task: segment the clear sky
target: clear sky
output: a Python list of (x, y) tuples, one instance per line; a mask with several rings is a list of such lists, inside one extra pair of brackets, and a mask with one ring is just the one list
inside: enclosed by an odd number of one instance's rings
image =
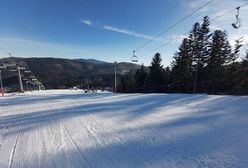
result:
[[(123, 61), (130, 62), (130, 54), (133, 50), (146, 42), (182, 18), (210, 0), (0, 0), (0, 47), (14, 56), (27, 57), (45, 57), (80, 58), (92, 58), (110, 62), (116, 60), (119, 62)], [(176, 50), (183, 36), (183, 34), (190, 30), (194, 22), (200, 21), (203, 16), (207, 15), (213, 18), (239, 6), (248, 2), (247, 0), (215, 0), (209, 5), (172, 29), (136, 53), (139, 58), (139, 63), (149, 64), (153, 55), (157, 52), (161, 53), (165, 66), (169, 65)], [(244, 43), (248, 43), (248, 5), (240, 9), (240, 16), (242, 20), (242, 27), (238, 30), (234, 30), (230, 25), (235, 19), (235, 11), (213, 22), (211, 26), (212, 29), (218, 29), (227, 30), (232, 44), (234, 40), (244, 35)], [(167, 45), (155, 51), (150, 51), (168, 41), (172, 41)], [(7, 57), (6, 53), (0, 50), (0, 57)]]

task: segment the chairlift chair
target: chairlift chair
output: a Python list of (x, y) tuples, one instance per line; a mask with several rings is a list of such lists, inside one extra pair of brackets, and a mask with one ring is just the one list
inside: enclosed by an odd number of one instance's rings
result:
[(17, 70), (15, 69), (8, 69), (8, 71), (13, 72), (17, 72)]
[(14, 63), (6, 63), (5, 65), (8, 67), (16, 67), (16, 64)]
[(26, 84), (31, 83), (32, 83), (29, 79), (28, 81), (27, 79)]
[(138, 58), (135, 54), (135, 49), (133, 52), (133, 55), (131, 59), (132, 62), (138, 62)]
[(31, 73), (31, 71), (29, 70), (25, 70), (24, 73)]
[(237, 9), (236, 22), (234, 23), (232, 23), (232, 27), (235, 29), (237, 29), (241, 27), (241, 22), (239, 17), (239, 13), (240, 7), (235, 8)]
[(37, 81), (34, 82), (38, 85), (42, 85), (41, 82)]
[(25, 70), (27, 68), (25, 67), (20, 66), (19, 69), (20, 70)]

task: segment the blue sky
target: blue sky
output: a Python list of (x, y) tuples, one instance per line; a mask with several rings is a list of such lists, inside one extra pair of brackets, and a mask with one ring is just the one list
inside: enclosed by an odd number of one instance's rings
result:
[[(123, 61), (130, 62), (130, 59), (132, 50), (138, 47), (194, 10), (210, 0), (104, 0), (0, 0), (0, 47), (14, 56), (27, 57), (45, 57), (80, 58), (92, 58), (112, 62), (116, 60), (119, 62)], [(185, 32), (189, 31), (193, 23), (200, 20), (203, 16), (208, 15), (213, 18), (227, 11), (247, 2), (247, 0), (215, 0), (209, 5), (162, 36), (135, 53), (139, 58), (139, 63), (149, 64), (155, 52), (161, 52), (165, 66), (169, 65), (176, 50)], [(225, 16), (212, 23), (211, 29), (220, 29), (227, 30), (230, 36), (231, 42), (244, 35), (244, 43), (248, 43), (248, 5), (241, 9), (242, 26), (240, 30), (233, 30), (230, 25), (234, 20), (235, 12)], [(168, 45), (152, 52), (153, 49), (168, 41), (172, 41)], [(1, 50), (0, 57), (7, 57), (6, 53)]]

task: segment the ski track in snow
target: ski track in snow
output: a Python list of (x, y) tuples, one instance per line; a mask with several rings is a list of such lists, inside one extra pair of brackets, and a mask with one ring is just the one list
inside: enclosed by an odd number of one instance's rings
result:
[(90, 164), (84, 155), (80, 150), (75, 142), (68, 131), (62, 123), (60, 120), (59, 122), (63, 129), (66, 133), (67, 135), (70, 139), (70, 140), (73, 144), (75, 148), (80, 154), (83, 159), (87, 165), (87, 167), (92, 168), (91, 164)]
[(0, 98), (0, 168), (5, 167), (11, 168), (20, 167), (59, 167), (117, 168), (122, 167), (126, 168), (139, 167), (143, 168), (186, 167), (246, 167), (248, 163), (248, 137), (247, 133), (248, 123), (247, 103), (248, 97), (244, 96), (219, 96), (172, 94), (113, 94), (109, 93), (99, 94), (83, 94), (79, 91), (65, 90), (53, 90), (21, 94), (11, 94)]
[(11, 168), (13, 161), (16, 149), (16, 148), (20, 134), (22, 126), (22, 122), (21, 121), (21, 125), (19, 129), (18, 133), (16, 137), (16, 139), (14, 143), (13, 148), (12, 148), (9, 161), (8, 168)]

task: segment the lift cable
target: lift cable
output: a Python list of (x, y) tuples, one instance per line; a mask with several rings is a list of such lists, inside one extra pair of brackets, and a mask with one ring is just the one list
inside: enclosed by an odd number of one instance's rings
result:
[(221, 15), (218, 16), (211, 20), (212, 21), (214, 21), (219, 18), (224, 16), (230, 13), (232, 13), (232, 12), (237, 10), (237, 8), (241, 8), (248, 5), (248, 3), (246, 3), (233, 9), (226, 12)]
[(138, 62), (138, 58), (135, 54), (134, 56), (134, 53), (135, 52), (139, 50), (143, 48), (156, 39), (170, 30), (180, 23), (182, 22), (193, 15), (194, 14), (208, 5), (214, 1), (215, 0), (211, 0), (209, 1), (195, 10), (191, 13), (187, 15), (169, 27), (162, 31), (162, 32), (155, 36), (151, 39), (146, 42), (140, 46), (136, 48), (133, 53), (128, 54), (127, 56), (128, 58), (131, 54), (131, 58), (130, 56), (132, 62)]
[(135, 49), (135, 51), (137, 51), (141, 49), (156, 39), (162, 35), (170, 30), (174, 27), (188, 18), (194, 14), (208, 5), (214, 1), (215, 0), (211, 0), (205, 4), (194, 11), (181, 19), (166, 29), (162, 31), (162, 32), (155, 36), (154, 37), (143, 44)]
[[(171, 40), (167, 42), (166, 43), (161, 45), (145, 54), (142, 56), (148, 56), (146, 55), (150, 54), (155, 51), (163, 47), (168, 45), (169, 44), (173, 42), (173, 40)], [(213, 19), (210, 20), (210, 22), (212, 22), (226, 15), (231, 13), (232, 12), (236, 10), (236, 8), (231, 10), (230, 10), (225, 13), (218, 16)], [(248, 5), (248, 3), (246, 3), (244, 4), (238, 7), (240, 7), (240, 8), (245, 6)], [(190, 31), (187, 31), (187, 32), (183, 34), (183, 36), (187, 35)]]

